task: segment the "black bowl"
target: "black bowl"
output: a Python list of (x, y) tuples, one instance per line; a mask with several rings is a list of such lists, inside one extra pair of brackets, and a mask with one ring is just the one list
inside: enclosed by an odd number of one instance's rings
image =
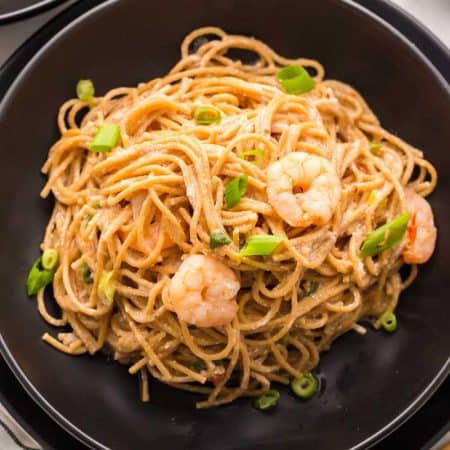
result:
[[(448, 323), (450, 305), (446, 298), (446, 277), (450, 263), (450, 236), (448, 229), (450, 184), (450, 156), (446, 148), (450, 139), (450, 94), (447, 84), (426, 59), (391, 27), (352, 2), (333, 0), (308, 1), (288, 0), (271, 1), (243, 0), (167, 0), (163, 2), (126, 0), (104, 3), (59, 32), (27, 65), (7, 93), (0, 107), (0, 131), (3, 160), (1, 186), (1, 225), (2, 244), (0, 322), (2, 355), (33, 398), (60, 424), (86, 444), (96, 448), (130, 449), (151, 448), (242, 449), (246, 448), (321, 449), (366, 448), (404, 421), (426, 400), (449, 372), (450, 330)], [(88, 76), (94, 79), (98, 93), (119, 85), (132, 85), (166, 72), (178, 58), (178, 46), (183, 36), (192, 29), (207, 24), (219, 25), (230, 32), (256, 35), (284, 55), (313, 57), (324, 63), (329, 78), (337, 78), (352, 84), (363, 93), (386, 127), (422, 149), (439, 170), (441, 181), (431, 199), (440, 233), (436, 255), (422, 271), (415, 285), (403, 294), (398, 313), (401, 328), (393, 335), (369, 332), (365, 337), (350, 333), (337, 341), (331, 351), (323, 356), (319, 369), (323, 389), (319, 396), (304, 404), (283, 391), (282, 401), (272, 414), (263, 414), (251, 408), (246, 400), (208, 411), (195, 411), (193, 396), (154, 382), (151, 405), (139, 404), (137, 381), (127, 374), (126, 368), (105, 360), (102, 356), (72, 358), (59, 353), (39, 341), (43, 331), (56, 332), (40, 320), (33, 300), (26, 298), (23, 285), (30, 265), (35, 258), (51, 206), (37, 197), (44, 180), (38, 173), (51, 143), (57, 138), (55, 118), (58, 105), (71, 96), (77, 79)]]

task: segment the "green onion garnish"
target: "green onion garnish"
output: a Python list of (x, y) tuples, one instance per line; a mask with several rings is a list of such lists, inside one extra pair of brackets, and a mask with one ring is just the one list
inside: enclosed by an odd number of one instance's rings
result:
[(276, 73), (276, 76), (282, 86), (283, 86), (284, 90), (290, 94), (300, 94), (305, 93), (311, 91), (315, 87), (315, 83), (314, 79), (310, 76), (306, 69), (301, 66), (286, 66)]
[(315, 280), (311, 280), (313, 281), (306, 281), (304, 284), (301, 296), (303, 298), (307, 297), (311, 295), (315, 292), (316, 292), (319, 286), (319, 283)]
[(378, 156), (382, 154), (381, 149), (383, 145), (381, 142), (377, 141), (372, 141), (369, 143), (369, 147), (372, 152), (373, 153)]
[(247, 238), (245, 245), (240, 252), (240, 256), (267, 256), (272, 254), (273, 252), (284, 239), (282, 236), (274, 235), (264, 235), (260, 234), (258, 235), (254, 235)]
[(90, 150), (96, 152), (107, 152), (113, 149), (117, 144), (119, 139), (120, 133), (120, 126), (113, 124), (103, 124), (99, 129), (96, 135), (90, 144), (89, 147)]
[(306, 400), (312, 397), (317, 392), (318, 388), (318, 380), (314, 375), (310, 373), (306, 373), (301, 377), (294, 378), (291, 382), (291, 388), (294, 393), (299, 397)]
[(411, 215), (408, 213), (397, 216), (396, 218), (375, 230), (368, 235), (362, 245), (360, 255), (362, 258), (376, 255), (400, 243), (401, 242), (406, 231)]
[(101, 301), (107, 306), (111, 306), (114, 300), (115, 290), (115, 285), (113, 275), (113, 270), (108, 272), (103, 272), (99, 282), (98, 289), (98, 294)]
[(58, 265), (59, 259), (58, 251), (54, 249), (48, 249), (43, 252), (42, 259), (41, 263), (43, 268), (46, 270), (52, 270), (56, 269), (57, 265)]
[(259, 164), (265, 159), (266, 155), (266, 151), (262, 149), (251, 149), (249, 150), (243, 151), (240, 155), (241, 159), (246, 159), (250, 156), (254, 156), (255, 157), (253, 161), (255, 164)]
[(228, 208), (232, 208), (238, 204), (242, 196), (246, 193), (248, 184), (248, 176), (246, 173), (235, 178), (228, 182), (225, 188), (225, 203)]
[(207, 369), (206, 363), (201, 359), (196, 359), (193, 363), (192, 365), (195, 371), (199, 372), (203, 371)]
[(35, 295), (38, 291), (46, 286), (53, 280), (54, 274), (54, 270), (47, 270), (42, 268), (42, 257), (39, 257), (35, 262), (32, 267), (26, 281), (27, 295)]
[(387, 311), (381, 315), (379, 319), (380, 322), (385, 331), (390, 332), (392, 332), (396, 330), (398, 324), (396, 316), (393, 312), (389, 311)]
[(276, 406), (280, 397), (280, 393), (276, 390), (270, 390), (255, 398), (253, 402), (253, 406), (257, 409), (265, 411), (270, 409)]
[(76, 86), (76, 92), (79, 99), (83, 101), (88, 101), (92, 99), (95, 93), (95, 90), (93, 82), (89, 79), (83, 79), (79, 80)]
[(80, 267), (80, 272), (83, 280), (86, 284), (90, 284), (94, 281), (93, 280), (91, 276), (91, 271), (87, 263), (83, 263)]
[(226, 233), (218, 231), (219, 232), (213, 232), (210, 237), (209, 248), (214, 249), (228, 244), (231, 243), (231, 240)]
[(198, 124), (203, 125), (209, 125), (215, 123), (221, 122), (221, 111), (213, 107), (207, 106), (200, 106), (195, 109), (194, 114), (194, 118)]
[(388, 200), (387, 197), (384, 197), (380, 202), (378, 205), (377, 209), (381, 210), (381, 211), (385, 209), (386, 209), (387, 204)]

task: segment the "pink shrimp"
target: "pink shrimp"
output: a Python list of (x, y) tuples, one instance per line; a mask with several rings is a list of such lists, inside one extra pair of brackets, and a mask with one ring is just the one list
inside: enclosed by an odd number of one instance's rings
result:
[(406, 236), (406, 245), (402, 253), (406, 263), (413, 264), (422, 264), (429, 260), (433, 253), (435, 248), (437, 235), (437, 230), (434, 224), (433, 212), (429, 203), (412, 189), (405, 189), (405, 197), (407, 208), (411, 215)]
[(236, 315), (238, 308), (236, 296), (240, 288), (240, 284), (237, 277), (233, 271), (218, 259), (212, 256), (196, 255), (189, 255), (182, 263), (170, 282), (168, 294), (165, 306), (170, 310), (175, 312), (182, 321), (201, 327), (214, 327), (226, 325), (232, 321)]

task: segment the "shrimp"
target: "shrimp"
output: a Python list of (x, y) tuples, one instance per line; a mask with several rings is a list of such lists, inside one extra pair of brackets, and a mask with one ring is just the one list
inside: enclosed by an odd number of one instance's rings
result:
[(405, 262), (409, 264), (421, 264), (426, 262), (432, 255), (435, 247), (437, 235), (437, 230), (434, 224), (433, 212), (429, 203), (412, 189), (405, 189), (405, 197), (407, 209), (411, 214), (411, 218), (408, 227), (406, 237), (406, 244), (402, 254)]
[(306, 227), (310, 225), (322, 225), (330, 220), (336, 208), (341, 196), (341, 188), (340, 181), (333, 167), (329, 161), (322, 157), (303, 152), (292, 152), (275, 162), (268, 168), (267, 179), (267, 191), (269, 202), (281, 218), (294, 227)]
[(232, 321), (236, 315), (238, 308), (236, 296), (240, 288), (240, 283), (234, 272), (223, 263), (214, 257), (195, 254), (187, 257), (182, 263), (170, 282), (168, 290), (168, 295), (165, 301), (166, 308), (175, 312), (181, 320), (199, 327), (214, 327), (226, 325)]

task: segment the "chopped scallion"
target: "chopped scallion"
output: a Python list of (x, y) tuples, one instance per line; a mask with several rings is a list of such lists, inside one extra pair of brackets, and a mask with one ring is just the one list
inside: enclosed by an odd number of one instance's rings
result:
[(241, 159), (246, 159), (249, 157), (254, 157), (253, 162), (256, 164), (260, 164), (266, 157), (266, 151), (262, 149), (251, 149), (249, 150), (243, 151), (240, 155)]
[(58, 252), (56, 249), (48, 249), (43, 252), (42, 259), (42, 265), (45, 270), (55, 270), (57, 266), (59, 261), (59, 257)]
[(238, 204), (242, 196), (246, 193), (248, 185), (248, 176), (246, 173), (235, 178), (228, 182), (225, 188), (225, 203), (228, 208), (232, 208)]
[(284, 239), (282, 236), (274, 235), (261, 235), (254, 235), (247, 238), (245, 245), (240, 252), (240, 256), (267, 256), (272, 254), (273, 252)]
[(95, 90), (93, 82), (89, 79), (83, 79), (79, 80), (76, 86), (76, 90), (78, 98), (83, 101), (88, 101), (92, 99), (95, 93)]
[(221, 111), (213, 107), (207, 106), (200, 106), (195, 109), (194, 114), (194, 118), (198, 124), (203, 125), (209, 125), (215, 123), (221, 122)]
[(257, 409), (265, 411), (270, 409), (276, 406), (279, 400), (280, 396), (279, 391), (275, 390), (269, 390), (259, 396), (255, 398), (253, 402), (253, 406)]
[(309, 74), (305, 68), (301, 66), (287, 66), (283, 68), (277, 72), (276, 76), (282, 86), (283, 86), (284, 90), (290, 94), (300, 94), (308, 92), (312, 90), (315, 86), (315, 81)]
[(108, 272), (103, 272), (99, 282), (98, 289), (98, 294), (101, 301), (106, 305), (111, 306), (114, 300), (115, 290), (115, 282), (113, 276), (114, 274), (112, 270)]
[(310, 281), (306, 281), (304, 284), (301, 297), (304, 298), (309, 296), (316, 292), (319, 286), (319, 284), (316, 280), (312, 280)]
[(207, 369), (206, 363), (201, 359), (196, 359), (192, 364), (195, 371), (199, 372), (203, 371)]
[(399, 244), (402, 240), (405, 233), (411, 216), (409, 213), (398, 215), (396, 218), (375, 230), (368, 235), (362, 245), (360, 252), (360, 257), (374, 256), (394, 246)]
[(377, 197), (376, 192), (376, 190), (372, 190), (370, 193), (368, 200), (368, 204), (369, 206), (373, 204), (375, 201)]
[(386, 209), (388, 200), (387, 197), (384, 197), (380, 202), (377, 209), (381, 211), (385, 209)]
[(53, 280), (54, 274), (54, 270), (47, 270), (42, 267), (42, 257), (39, 257), (35, 262), (32, 267), (26, 281), (27, 295), (35, 295), (38, 291), (46, 286)]
[(83, 281), (87, 284), (91, 284), (93, 281), (91, 274), (91, 271), (88, 264), (87, 263), (83, 263), (80, 267), (80, 271)]
[(103, 124), (99, 129), (96, 135), (89, 146), (89, 150), (96, 152), (107, 152), (112, 150), (117, 144), (119, 139), (120, 133), (120, 127), (115, 124)]
[[(378, 194), (379, 191), (375, 190), (372, 190), (370, 193), (369, 197), (367, 202), (369, 206), (371, 205), (377, 200)], [(378, 210), (382, 210), (386, 208), (387, 204), (387, 197), (385, 197), (378, 203), (377, 208)]]
[(392, 311), (387, 311), (381, 315), (379, 319), (380, 323), (384, 329), (384, 330), (388, 332), (392, 332), (396, 330), (398, 324), (396, 316)]
[(306, 373), (301, 377), (294, 378), (291, 383), (291, 388), (294, 393), (299, 397), (306, 400), (312, 397), (317, 392), (318, 386), (318, 380), (314, 375), (310, 373)]
[(379, 156), (383, 153), (382, 152), (383, 143), (378, 141), (372, 141), (369, 143), (369, 147), (373, 154)]
[(231, 243), (231, 240), (226, 233), (219, 231), (217, 232), (213, 232), (210, 237), (209, 248), (214, 249), (228, 244)]

